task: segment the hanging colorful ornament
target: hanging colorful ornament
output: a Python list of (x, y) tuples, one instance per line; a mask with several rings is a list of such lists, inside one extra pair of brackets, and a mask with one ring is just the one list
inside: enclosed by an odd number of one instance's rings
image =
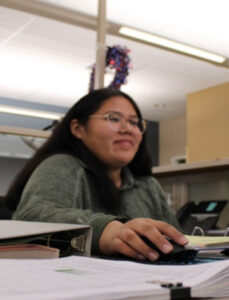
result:
[[(126, 77), (127, 77), (129, 73), (130, 63), (130, 59), (128, 55), (128, 53), (131, 51), (125, 47), (122, 47), (118, 45), (117, 46), (111, 47), (107, 47), (106, 56), (106, 60), (105, 71), (106, 73), (106, 69), (115, 69), (115, 73), (114, 77), (112, 81), (109, 85), (108, 87), (114, 89), (120, 89), (121, 85), (126, 83)], [(96, 68), (96, 64), (94, 64), (91, 71), (89, 87), (89, 92), (93, 91), (94, 89), (95, 75)]]

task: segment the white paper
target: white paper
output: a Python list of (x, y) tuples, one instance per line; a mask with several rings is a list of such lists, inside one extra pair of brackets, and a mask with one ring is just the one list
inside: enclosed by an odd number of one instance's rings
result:
[[(192, 296), (229, 296), (229, 289), (225, 285), (222, 289), (221, 282), (229, 283), (229, 260), (196, 265), (169, 266), (161, 265), (144, 264), (125, 261), (96, 259), (95, 258), (72, 256), (71, 257), (47, 260), (0, 260), (0, 294), (1, 300), (80, 300), (113, 300), (117, 299), (134, 300), (148, 300), (153, 298), (158, 300), (163, 299), (169, 299), (169, 289), (160, 287), (160, 282), (183, 282), (183, 286), (192, 286)], [(219, 290), (216, 286), (220, 286)], [(222, 290), (221, 294), (218, 293)]]

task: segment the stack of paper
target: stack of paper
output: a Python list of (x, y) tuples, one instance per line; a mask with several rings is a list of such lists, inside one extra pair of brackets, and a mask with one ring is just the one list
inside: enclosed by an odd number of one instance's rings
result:
[(228, 259), (229, 257), (229, 238), (227, 235), (226, 237), (220, 236), (186, 236), (189, 240), (189, 245), (195, 248), (198, 252), (197, 257), (200, 258), (223, 259)]
[(201, 247), (209, 247), (222, 246), (229, 247), (229, 236), (202, 236), (190, 235), (186, 235), (186, 236), (188, 239), (190, 244), (193, 245)]
[(83, 256), (71, 256), (71, 257), (47, 260), (0, 260), (0, 291), (1, 299), (14, 300), (100, 300), (147, 300), (151, 299), (164, 300), (170, 299), (170, 288), (160, 286), (182, 284), (186, 287), (190, 287), (192, 297), (229, 297), (229, 260), (202, 264), (177, 266), (173, 265), (155, 265), (138, 263), (125, 261), (96, 259)]
[(54, 248), (46, 246), (35, 244), (20, 244), (18, 245), (17, 245), (0, 246), (0, 259), (29, 259), (43, 259), (58, 258), (60, 253), (59, 249)]

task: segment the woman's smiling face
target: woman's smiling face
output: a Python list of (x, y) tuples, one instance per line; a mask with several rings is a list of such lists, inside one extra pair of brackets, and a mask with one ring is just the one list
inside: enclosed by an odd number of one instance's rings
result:
[[(131, 124), (135, 124), (138, 119), (135, 109), (131, 103), (125, 98), (121, 96), (116, 96), (107, 99), (99, 109), (90, 117), (85, 125), (79, 124), (76, 119), (72, 120), (71, 129), (72, 134), (79, 138), (92, 153), (109, 169), (121, 168), (131, 162), (135, 156), (140, 144), (142, 140), (142, 135), (140, 131), (133, 126)], [(118, 123), (122, 126), (116, 126), (117, 130), (115, 130), (109, 126), (109, 121), (103, 116), (111, 113), (121, 117), (122, 121)], [(130, 124), (129, 120), (134, 120)]]

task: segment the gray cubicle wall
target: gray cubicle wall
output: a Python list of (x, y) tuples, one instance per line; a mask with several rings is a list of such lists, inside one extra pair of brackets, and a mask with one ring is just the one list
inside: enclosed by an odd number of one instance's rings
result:
[(158, 122), (151, 121), (147, 121), (147, 122), (146, 141), (150, 156), (152, 162), (152, 166), (158, 166), (159, 164), (159, 126)]
[(9, 186), (13, 179), (16, 175), (26, 163), (27, 159), (23, 158), (2, 157), (1, 157), (0, 158), (0, 196), (2, 196), (6, 193)]

